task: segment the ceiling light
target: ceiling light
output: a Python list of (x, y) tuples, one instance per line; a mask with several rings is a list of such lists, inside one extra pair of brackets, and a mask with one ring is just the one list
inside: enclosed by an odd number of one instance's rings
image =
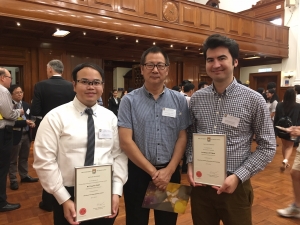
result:
[(171, 43), (170, 47), (173, 48), (173, 45)]
[(185, 49), (189, 49), (188, 48), (186, 45)]
[(116, 40), (118, 40), (118, 36), (116, 36)]
[(86, 35), (86, 32), (83, 32), (83, 35)]
[(252, 56), (243, 58), (244, 59), (253, 59), (260, 58), (260, 56)]
[(17, 24), (16, 22), (17, 26), (21, 26), (21, 25), (18, 21)]
[(64, 37), (70, 33), (69, 31), (61, 30), (58, 29), (53, 35), (53, 36), (58, 37)]
[(140, 42), (138, 41), (140, 40), (136, 39), (136, 43)]
[(154, 43), (153, 41), (153, 45), (156, 45), (155, 41)]

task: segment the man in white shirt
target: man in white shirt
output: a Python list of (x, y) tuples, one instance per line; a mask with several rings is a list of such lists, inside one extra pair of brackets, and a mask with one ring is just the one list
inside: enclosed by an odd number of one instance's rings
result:
[[(87, 122), (88, 116), (85, 109), (92, 110), (94, 123), (95, 135), (94, 164), (100, 165), (111, 164), (113, 169), (112, 184), (112, 215), (107, 218), (102, 218), (79, 223), (85, 225), (99, 224), (109, 225), (113, 224), (118, 211), (119, 203), (119, 198), (122, 194), (123, 186), (127, 179), (127, 157), (119, 146), (119, 141), (117, 123), (117, 118), (112, 112), (105, 108), (98, 105), (97, 101), (103, 92), (103, 70), (96, 65), (89, 63), (84, 63), (75, 67), (72, 73), (74, 89), (76, 95), (73, 101), (58, 107), (50, 111), (43, 119), (38, 130), (34, 146), (34, 166), (40, 179), (42, 185), (45, 190), (54, 196), (56, 200), (53, 205), (54, 219), (54, 225), (80, 224), (74, 221), (76, 216), (74, 200), (74, 184), (75, 176), (74, 167), (84, 167), (88, 141)], [(100, 133), (105, 131), (107, 135), (104, 139)]]
[(190, 99), (192, 95), (194, 92), (194, 88), (195, 88), (194, 84), (190, 83), (188, 83), (183, 86), (184, 94), (185, 97), (187, 101), (189, 107), (190, 101)]

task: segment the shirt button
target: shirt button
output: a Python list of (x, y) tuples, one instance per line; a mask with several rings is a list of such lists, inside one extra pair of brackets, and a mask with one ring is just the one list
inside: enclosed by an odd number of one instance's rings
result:
[(160, 158), (157, 158), (157, 160), (160, 160)]
[(156, 130), (159, 131), (159, 129)]
[(160, 145), (160, 143), (157, 144)]
[(158, 117), (158, 115), (155, 116)]

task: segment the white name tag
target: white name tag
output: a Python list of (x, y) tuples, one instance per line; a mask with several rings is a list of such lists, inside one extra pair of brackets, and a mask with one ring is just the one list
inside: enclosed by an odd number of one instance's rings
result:
[(26, 114), (30, 115), (28, 114), (30, 114), (30, 109), (27, 109)]
[(99, 129), (99, 131), (98, 138), (101, 139), (112, 139), (112, 132), (111, 130)]
[(237, 128), (239, 124), (240, 120), (240, 118), (235, 117), (228, 114), (225, 114), (222, 120), (222, 123), (232, 126)]
[(176, 109), (164, 108), (163, 108), (162, 112), (162, 116), (164, 116), (176, 118)]

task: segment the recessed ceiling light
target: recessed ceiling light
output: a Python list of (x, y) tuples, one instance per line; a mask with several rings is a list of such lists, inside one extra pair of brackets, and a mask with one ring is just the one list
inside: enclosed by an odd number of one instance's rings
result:
[(155, 41), (154, 43), (153, 41), (153, 45), (156, 45)]
[(83, 32), (83, 35), (86, 35), (86, 32)]
[(140, 40), (136, 39), (136, 43), (140, 42), (138, 41)]
[(17, 26), (21, 26), (21, 25), (18, 21), (17, 24), (16, 22)]
[(64, 37), (70, 33), (69, 31), (61, 30), (58, 29), (53, 35), (53, 36), (58, 37)]
[(261, 57), (259, 56), (252, 56), (243, 58), (244, 59), (256, 59)]
[(118, 36), (116, 36), (116, 40), (118, 40)]
[(188, 48), (186, 45), (185, 49), (189, 49)]
[(173, 48), (173, 45), (171, 43), (170, 47)]

